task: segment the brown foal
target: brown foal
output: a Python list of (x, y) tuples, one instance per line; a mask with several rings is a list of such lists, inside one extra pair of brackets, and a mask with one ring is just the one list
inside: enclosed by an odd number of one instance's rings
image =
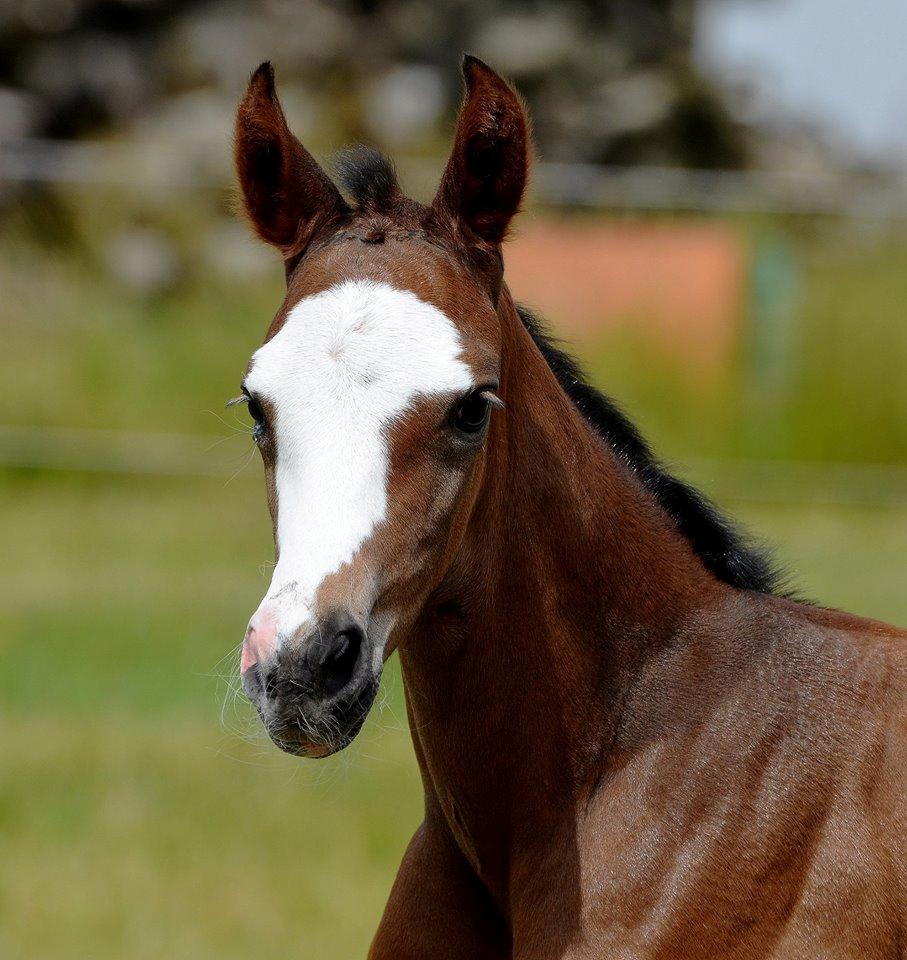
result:
[(388, 161), (366, 150), (347, 156), (340, 171), (350, 199), (345, 198), (286, 127), (269, 64), (255, 72), (237, 119), (236, 158), (246, 209), (257, 233), (284, 254), (287, 296), (242, 384), (263, 458), (278, 555), (273, 582), (248, 627), (241, 660), (244, 687), (277, 745), (299, 755), (324, 756), (352, 740), (370, 709), (386, 657), (399, 651), (414, 745), (424, 782), (425, 816), (405, 855), (370, 955), (375, 960), (509, 958), (904, 958), (907, 954), (907, 819), (905, 801), (905, 634), (895, 628), (778, 596), (769, 567), (697, 493), (664, 472), (630, 424), (516, 306), (503, 279), (502, 241), (524, 193), (529, 155), (528, 119), (515, 92), (481, 61), (465, 58), (466, 91), (450, 159), (434, 202), (426, 207), (402, 195)]

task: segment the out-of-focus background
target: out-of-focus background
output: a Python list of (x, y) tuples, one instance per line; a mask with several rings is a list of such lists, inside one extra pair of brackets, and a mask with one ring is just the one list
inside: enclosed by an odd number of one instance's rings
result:
[(266, 586), (272, 553), (263, 486), (243, 414), (223, 409), (282, 296), (281, 264), (235, 219), (230, 164), (232, 113), (250, 72), (263, 58), (275, 61), (288, 118), (319, 158), (360, 139), (393, 153), (410, 193), (429, 198), (443, 164), (460, 89), (459, 53), (470, 50), (516, 81), (532, 109), (540, 156), (531, 199), (505, 255), (514, 293), (545, 313), (605, 390), (619, 398), (666, 458), (768, 542), (805, 596), (907, 624), (907, 11), (902, 0), (536, 0), (269, 0), (13, 0), (0, 6), (0, 508), (4, 557), (0, 596), (0, 953), (5, 958), (363, 957), (407, 839), (420, 818), (420, 798), (395, 667), (389, 671), (380, 708), (350, 751), (326, 763), (293, 761), (266, 744), (235, 690), (236, 656), (243, 629)]

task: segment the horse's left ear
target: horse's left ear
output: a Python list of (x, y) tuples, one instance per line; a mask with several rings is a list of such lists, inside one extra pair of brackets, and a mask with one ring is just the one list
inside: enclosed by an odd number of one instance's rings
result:
[(436, 210), (452, 217), (486, 242), (497, 245), (504, 239), (510, 221), (519, 208), (528, 175), (530, 144), (529, 122), (521, 99), (511, 86), (482, 61), (467, 55), (463, 62), (466, 93), (459, 114), (452, 152), (433, 205)]
[(286, 258), (300, 252), (319, 229), (348, 213), (348, 207), (333, 182), (289, 129), (276, 93), (274, 71), (269, 63), (263, 63), (254, 73), (237, 113), (235, 139), (235, 161), (246, 211), (258, 235), (281, 250)]

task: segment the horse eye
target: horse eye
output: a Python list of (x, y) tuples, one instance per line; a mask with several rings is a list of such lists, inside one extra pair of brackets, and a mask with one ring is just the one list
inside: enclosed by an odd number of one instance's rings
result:
[(259, 403), (254, 399), (250, 397), (247, 402), (247, 407), (250, 415), (257, 425), (263, 424), (265, 419), (263, 411)]
[(468, 434), (477, 434), (484, 428), (488, 420), (491, 404), (481, 390), (476, 390), (461, 399), (454, 409), (452, 418), (453, 424), (459, 431)]
[(253, 439), (257, 442), (261, 440), (266, 432), (267, 426), (265, 415), (260, 403), (252, 397), (248, 395), (247, 404), (248, 411), (254, 422), (254, 426), (252, 431)]

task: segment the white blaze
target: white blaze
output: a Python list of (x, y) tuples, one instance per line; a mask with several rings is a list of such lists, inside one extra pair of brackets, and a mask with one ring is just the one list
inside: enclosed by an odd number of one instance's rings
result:
[(255, 353), (246, 382), (249, 392), (268, 401), (274, 412), (271, 425), (276, 445), (277, 534), (280, 556), (263, 604), (276, 610), (281, 636), (288, 636), (309, 619), (314, 596), (323, 579), (349, 561), (386, 514), (389, 464), (388, 427), (419, 396), (467, 391), (472, 384), (470, 370), (461, 357), (462, 344), (454, 324), (442, 311), (411, 293), (382, 283), (361, 280), (345, 282), (296, 303), (281, 330)]

